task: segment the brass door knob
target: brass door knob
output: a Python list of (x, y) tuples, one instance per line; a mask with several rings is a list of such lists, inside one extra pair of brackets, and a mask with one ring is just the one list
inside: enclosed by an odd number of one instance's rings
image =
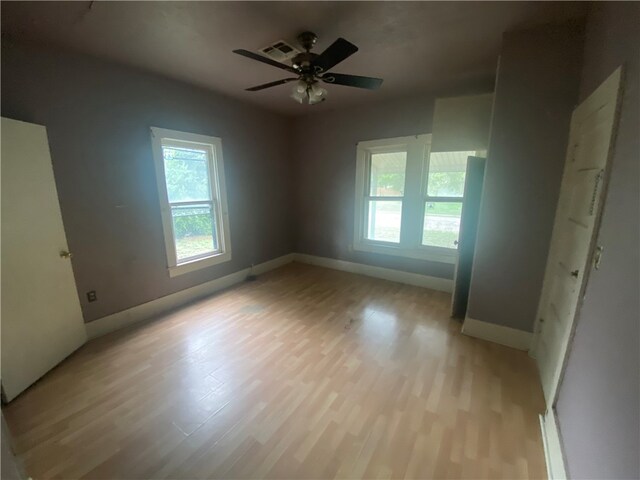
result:
[(70, 259), (72, 258), (72, 253), (67, 251), (62, 251), (61, 250), (60, 255), (61, 258)]

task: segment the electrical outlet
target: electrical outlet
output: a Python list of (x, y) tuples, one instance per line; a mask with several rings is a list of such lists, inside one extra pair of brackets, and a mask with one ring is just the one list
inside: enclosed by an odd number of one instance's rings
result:
[(90, 291), (86, 294), (89, 302), (95, 302), (97, 299), (96, 291)]

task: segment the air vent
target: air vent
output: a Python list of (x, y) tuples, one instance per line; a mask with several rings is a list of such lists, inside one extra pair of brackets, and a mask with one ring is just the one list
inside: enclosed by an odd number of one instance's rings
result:
[(281, 40), (276, 42), (273, 44), (264, 48), (260, 49), (259, 52), (276, 61), (280, 62), (284, 62), (292, 58), (297, 55), (300, 51), (291, 45), (286, 42)]

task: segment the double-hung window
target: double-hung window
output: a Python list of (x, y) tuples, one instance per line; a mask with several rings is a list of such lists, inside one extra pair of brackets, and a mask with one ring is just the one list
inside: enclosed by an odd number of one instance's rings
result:
[(426, 165), (424, 192), (424, 209), (422, 242), (423, 246), (441, 249), (454, 249), (457, 245), (460, 227), (467, 160), (469, 156), (476, 155), (476, 151), (458, 151), (454, 152), (430, 152)]
[(169, 273), (171, 277), (223, 262), (231, 259), (231, 249), (221, 140), (218, 138), (152, 127), (151, 132)]
[(430, 152), (431, 134), (408, 137), (360, 142), (357, 148), (355, 220), (354, 229), (354, 249), (363, 251), (445, 262), (454, 263), (457, 255), (457, 242), (459, 234), (467, 157), (476, 151), (444, 152)]
[(367, 217), (365, 237), (369, 240), (399, 244), (401, 228), (404, 197), (407, 156), (407, 151), (403, 149), (395, 149), (391, 148), (386, 151), (382, 148), (371, 153), (367, 167), (369, 182), (365, 208)]

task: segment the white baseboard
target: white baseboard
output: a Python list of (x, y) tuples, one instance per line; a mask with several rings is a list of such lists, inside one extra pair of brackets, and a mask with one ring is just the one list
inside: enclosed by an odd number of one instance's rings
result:
[[(210, 295), (218, 291), (244, 281), (252, 269), (247, 268), (228, 275), (151, 301), (120, 312), (115, 313), (86, 324), (87, 336), (91, 339), (151, 318), (194, 300)], [(288, 254), (254, 266), (253, 274), (261, 274), (280, 267), (294, 260), (294, 254)]]
[(363, 264), (305, 254), (296, 253), (294, 258), (297, 262), (320, 266), (324, 267), (392, 281), (426, 288), (439, 291), (451, 293), (453, 289), (453, 280), (429, 276), (397, 270)]
[(524, 331), (517, 329), (482, 321), (467, 317), (463, 324), (462, 333), (474, 337), (490, 341), (520, 350), (529, 351), (533, 337), (533, 333)]
[(545, 415), (539, 415), (544, 450), (548, 476), (549, 480), (565, 480), (567, 478), (560, 434), (558, 428), (556, 416), (553, 410), (548, 410)]

